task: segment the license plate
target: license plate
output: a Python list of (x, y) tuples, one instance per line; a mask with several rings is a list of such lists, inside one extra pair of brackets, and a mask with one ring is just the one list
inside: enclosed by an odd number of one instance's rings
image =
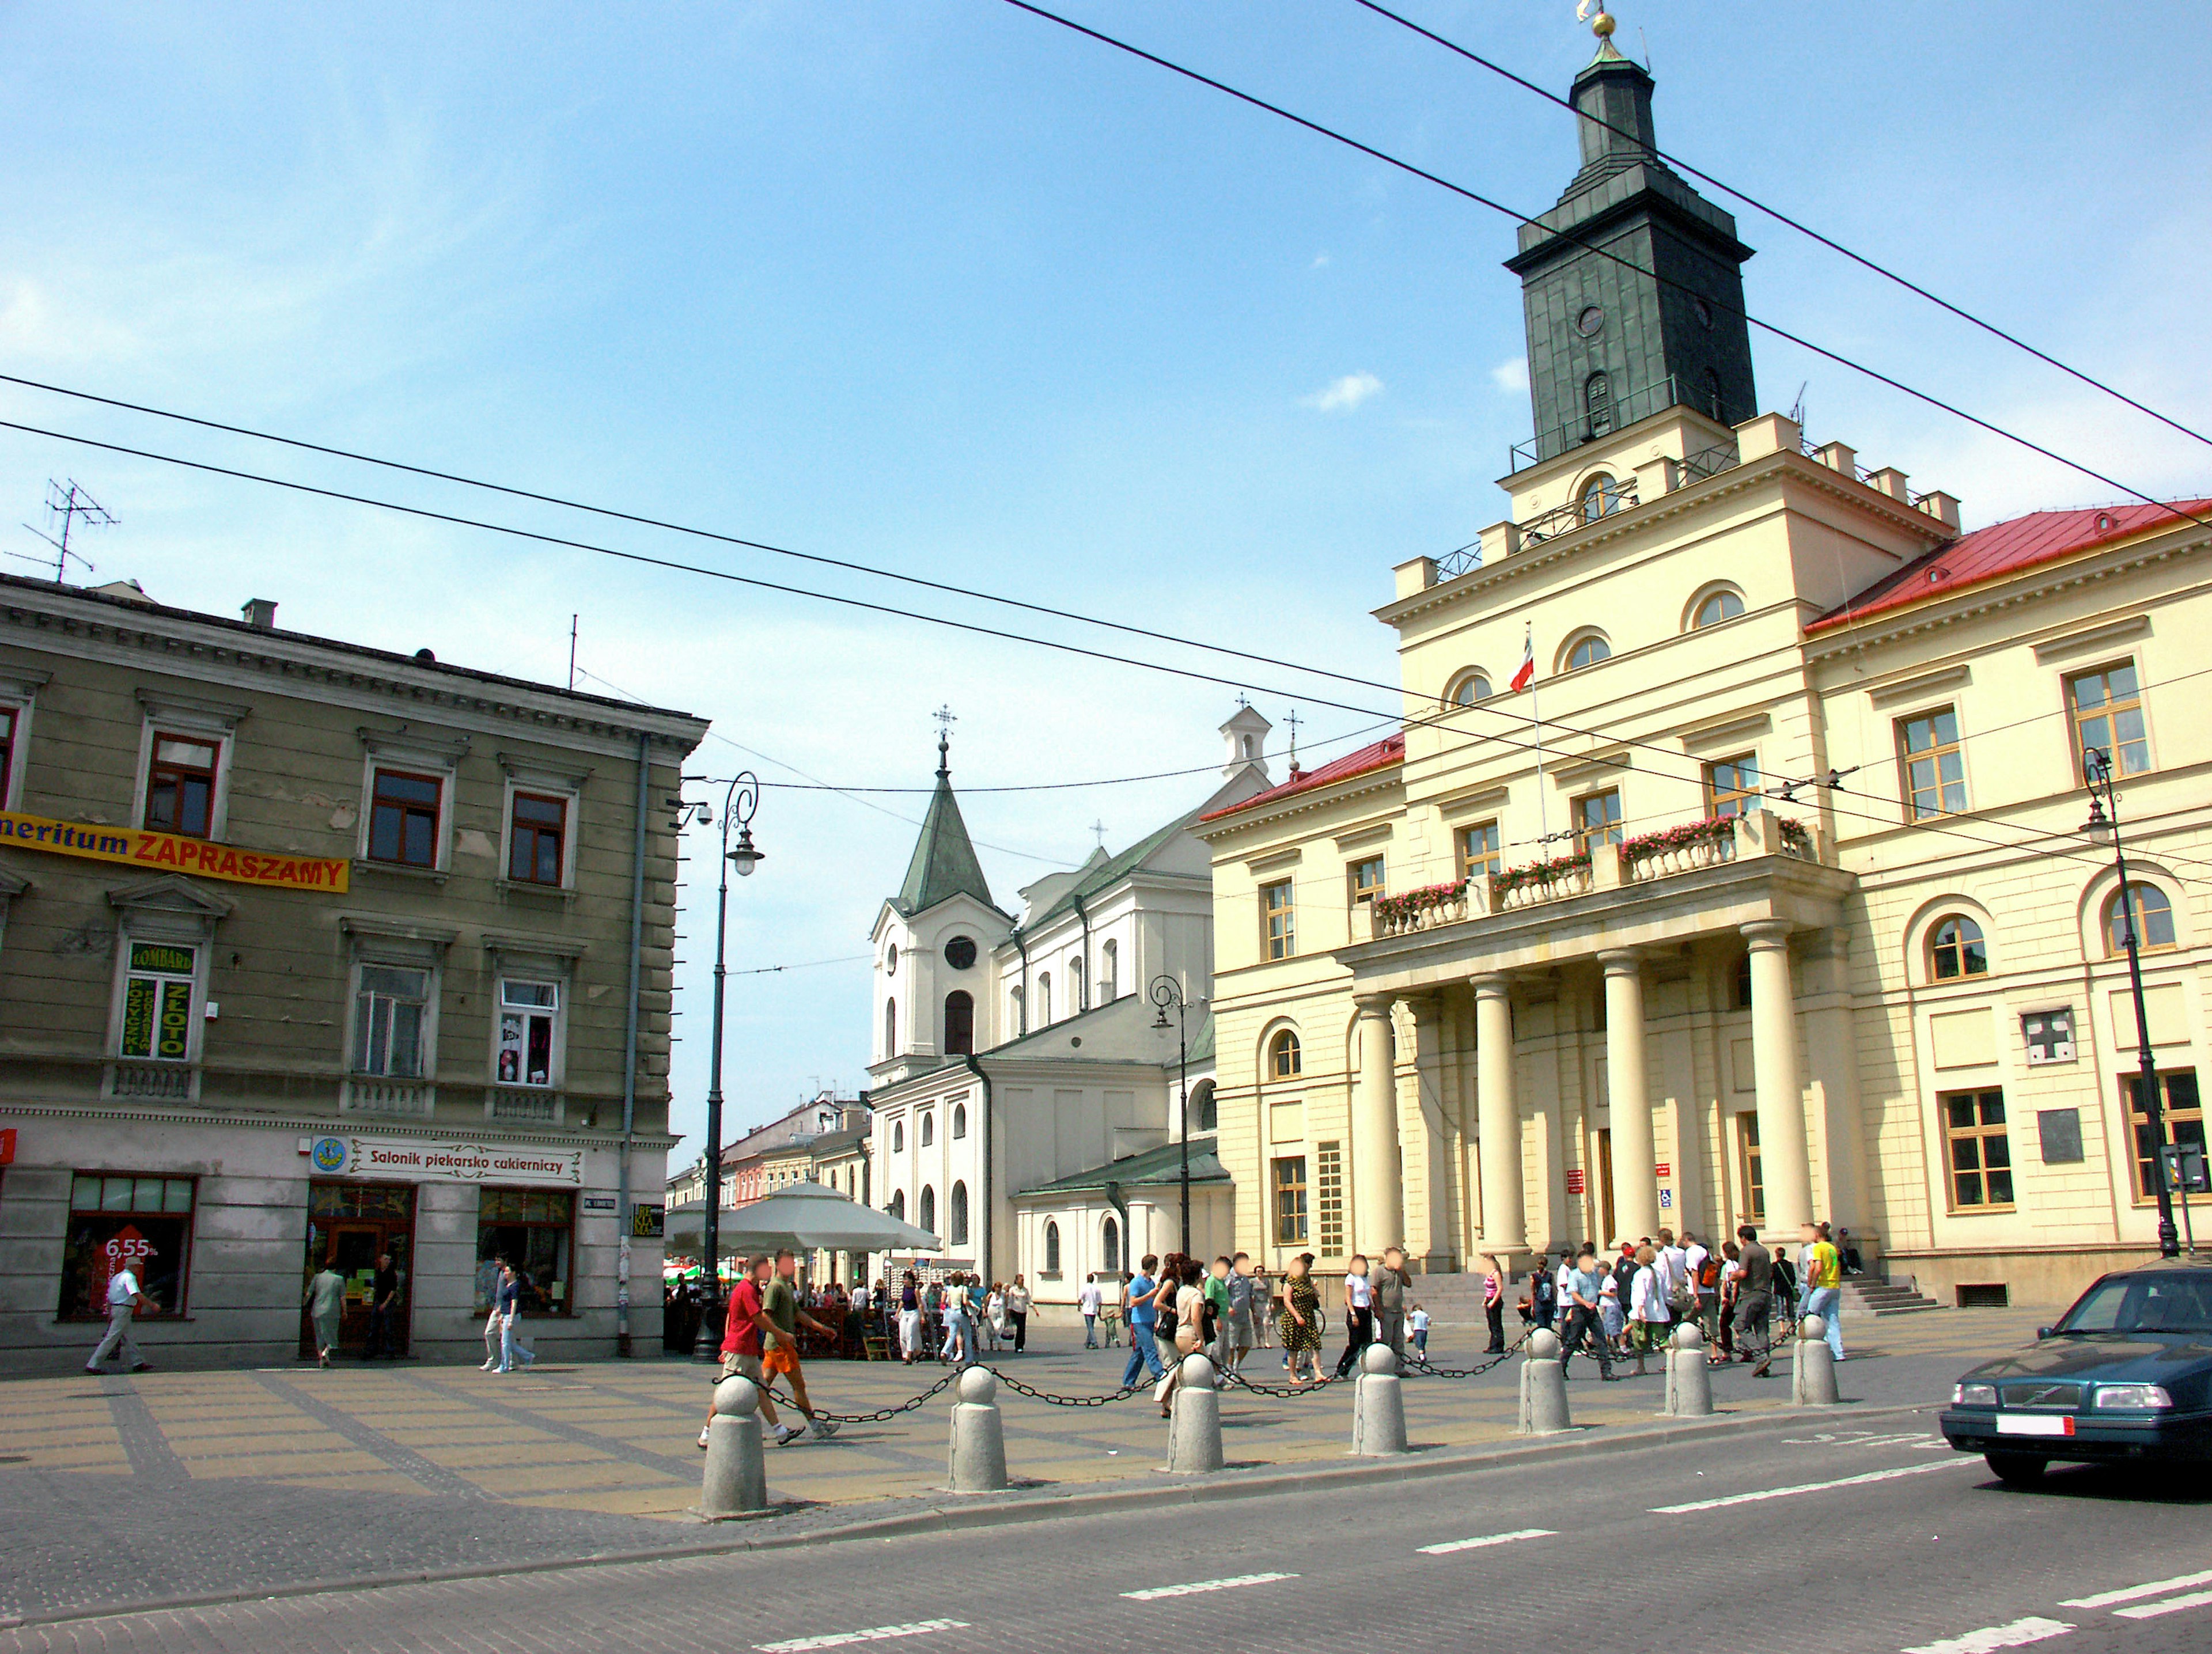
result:
[(2072, 1437), (2075, 1433), (2075, 1420), (2069, 1415), (1999, 1413), (1996, 1421), (1997, 1433), (2001, 1435), (2054, 1437)]

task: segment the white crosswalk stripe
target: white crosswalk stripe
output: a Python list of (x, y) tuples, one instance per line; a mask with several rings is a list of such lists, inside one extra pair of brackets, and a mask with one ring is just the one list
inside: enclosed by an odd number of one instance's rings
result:
[(1687, 1514), (1794, 1495), (1866, 1485), (1932, 1471), (1967, 1466), (1969, 1460), (1953, 1459), (1935, 1463), (1926, 1463), (1867, 1473), (1825, 1481), (1767, 1489), (1662, 1507), (1655, 1507), (1650, 1514)]
[(2212, 1604), (2212, 1590), (2188, 1594), (2171, 1599), (2115, 1609), (2116, 1616), (2135, 1620), (2142, 1620)]
[(1300, 1577), (1294, 1573), (1272, 1572), (1122, 1592), (1123, 1597), (1140, 1601), (1150, 1601), (1296, 1578)]
[(2021, 1647), (2067, 1634), (2075, 1628), (2072, 1624), (2032, 1616), (2002, 1626), (1983, 1628), (1956, 1637), (1906, 1649), (1902, 1654), (1996, 1654), (1996, 1651)]
[(2118, 1589), (2063, 1602), (2060, 1606), (2080, 1609), (2097, 1609), (2212, 1583), (2212, 1571), (2206, 1571)]
[(1493, 1547), (1538, 1537), (1555, 1536), (1556, 1530), (1528, 1529), (1419, 1547), (1417, 1552), (1423, 1554), (1437, 1555)]
[(945, 1618), (841, 1633), (824, 1634), (756, 1645), (757, 1654), (808, 1654), (811, 1651), (836, 1648), (855, 1644), (919, 1635), (937, 1631), (968, 1628), (967, 1623)]

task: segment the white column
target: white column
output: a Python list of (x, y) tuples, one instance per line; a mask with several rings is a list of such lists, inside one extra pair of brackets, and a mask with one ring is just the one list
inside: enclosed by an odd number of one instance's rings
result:
[(1649, 1102), (1644, 1007), (1638, 955), (1632, 950), (1601, 953), (1607, 1015), (1607, 1048), (1614, 1208), (1618, 1238), (1633, 1239), (1656, 1234), (1659, 1227), (1653, 1114)]
[(1482, 1251), (1497, 1255), (1510, 1267), (1515, 1254), (1525, 1251), (1527, 1243), (1521, 1123), (1514, 1084), (1514, 1057), (1508, 978), (1502, 975), (1487, 975), (1475, 978), (1479, 1121), (1482, 1197)]
[(1790, 924), (1778, 921), (1758, 921), (1741, 927), (1749, 946), (1755, 1086), (1766, 1228), (1784, 1240), (1813, 1218), (1806, 1118), (1797, 1060), (1794, 995), (1789, 948)]
[(1351, 1118), (1354, 1197), (1346, 1246), (1376, 1257), (1386, 1245), (1403, 1244), (1404, 1218), (1389, 995), (1364, 995), (1356, 998), (1359, 1063)]
[(1849, 978), (1849, 930), (1840, 926), (1814, 935), (1809, 952), (1805, 1015), (1809, 1076), (1824, 1115), (1826, 1155), (1824, 1172), (1825, 1209), (1830, 1221), (1853, 1227), (1856, 1239), (1868, 1239), (1864, 1153), (1854, 1015)]
[(1443, 1007), (1435, 995), (1419, 995), (1408, 999), (1415, 1026), (1415, 1062), (1425, 1223), (1421, 1227), (1426, 1240), (1419, 1250), (1427, 1271), (1452, 1270), (1456, 1263), (1453, 1242), (1455, 1184), (1451, 1130), (1447, 1112)]

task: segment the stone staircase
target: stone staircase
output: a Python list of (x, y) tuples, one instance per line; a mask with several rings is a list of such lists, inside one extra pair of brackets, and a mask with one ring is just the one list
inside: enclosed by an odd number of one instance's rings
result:
[(1871, 1275), (1847, 1276), (1840, 1288), (1846, 1306), (1845, 1315), (1887, 1317), (1919, 1312), (1942, 1307), (1937, 1302), (1918, 1293), (1914, 1286)]
[[(1437, 1325), (1480, 1325), (1482, 1322), (1482, 1275), (1479, 1273), (1444, 1274), (1415, 1274), (1409, 1301), (1420, 1302)], [(1918, 1292), (1910, 1282), (1864, 1275), (1847, 1277), (1842, 1286), (1846, 1316), (1882, 1318), (1926, 1312), (1942, 1306)], [(1508, 1283), (1506, 1316), (1510, 1336), (1517, 1336), (1518, 1319), (1513, 1306), (1517, 1302), (1525, 1273)], [(1323, 1305), (1334, 1318), (1339, 1304), (1339, 1277), (1331, 1276), (1323, 1281)]]

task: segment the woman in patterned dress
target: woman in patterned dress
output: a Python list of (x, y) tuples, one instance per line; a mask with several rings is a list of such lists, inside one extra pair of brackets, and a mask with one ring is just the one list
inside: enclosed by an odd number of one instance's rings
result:
[(1291, 1261), (1283, 1284), (1283, 1309), (1278, 1327), (1289, 1360), (1293, 1389), (1303, 1387), (1302, 1365), (1310, 1365), (1315, 1383), (1326, 1382), (1321, 1369), (1322, 1327), (1320, 1294), (1310, 1275), (1314, 1255), (1302, 1253)]

